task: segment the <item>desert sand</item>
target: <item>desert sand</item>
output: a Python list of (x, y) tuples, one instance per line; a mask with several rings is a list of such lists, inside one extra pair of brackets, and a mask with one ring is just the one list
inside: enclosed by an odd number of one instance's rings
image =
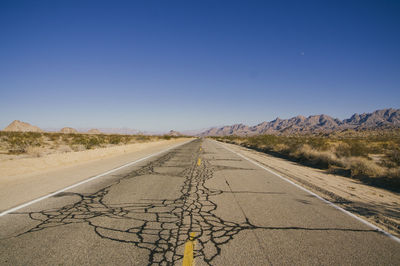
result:
[(149, 155), (191, 140), (187, 138), (177, 138), (179, 139), (164, 140), (145, 143), (137, 143), (128, 145), (75, 152), (49, 154), (45, 156), (36, 158), (23, 158), (11, 160), (2, 160), (0, 163), (0, 212), (66, 187), (125, 164), (139, 159)]
[(182, 139), (177, 139), (175, 140), (165, 140), (146, 143), (138, 143), (120, 146), (116, 146), (75, 152), (57, 153), (47, 155), (42, 157), (34, 158), (24, 158), (9, 160), (2, 160), (0, 166), (0, 180), (4, 178), (29, 173), (36, 173), (50, 171), (62, 167), (74, 165), (79, 165), (88, 162), (107, 158), (122, 154), (135, 152), (154, 147), (162, 147), (168, 143), (178, 143), (182, 141)]

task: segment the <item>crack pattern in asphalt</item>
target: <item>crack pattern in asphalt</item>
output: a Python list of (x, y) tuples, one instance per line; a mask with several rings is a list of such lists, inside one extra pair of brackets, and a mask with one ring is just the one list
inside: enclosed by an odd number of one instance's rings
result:
[[(227, 221), (214, 214), (217, 204), (212, 201), (210, 197), (224, 193), (235, 193), (231, 191), (224, 191), (207, 188), (204, 182), (213, 177), (213, 172), (217, 170), (205, 159), (199, 167), (195, 162), (199, 155), (198, 149), (199, 145), (194, 142), (171, 152), (135, 171), (121, 178), (113, 184), (91, 194), (67, 193), (56, 195), (59, 196), (75, 196), (79, 197), (78, 201), (62, 208), (29, 213), (30, 218), (39, 222), (36, 226), (20, 235), (36, 232), (52, 227), (62, 226), (75, 223), (85, 223), (92, 227), (97, 235), (102, 238), (134, 245), (139, 248), (149, 250), (149, 265), (173, 265), (182, 260), (185, 242), (189, 239), (191, 231), (196, 233), (196, 244), (193, 257), (203, 260), (206, 264), (211, 265), (213, 260), (221, 253), (222, 246), (230, 241), (241, 231), (258, 229), (279, 230), (285, 229), (296, 230), (337, 230), (333, 229), (316, 229), (293, 227), (282, 228), (278, 227), (261, 227), (252, 224), (246, 216), (242, 223)], [(183, 184), (180, 189), (181, 196), (175, 199), (153, 200), (149, 199), (135, 203), (113, 204), (107, 203), (105, 198), (115, 185), (126, 179), (144, 175), (162, 174), (155, 171), (156, 167), (180, 167), (186, 163), (187, 167), (174, 175), (183, 177)], [(176, 166), (170, 165), (178, 158), (180, 163)], [(191, 157), (187, 155), (189, 149)], [(119, 226), (122, 222), (123, 226)]]

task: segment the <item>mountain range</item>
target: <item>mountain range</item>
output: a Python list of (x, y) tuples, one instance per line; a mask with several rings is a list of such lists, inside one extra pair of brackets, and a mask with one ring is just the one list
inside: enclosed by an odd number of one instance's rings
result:
[(320, 115), (314, 115), (307, 117), (301, 116), (301, 115), (287, 119), (276, 118), (275, 120), (268, 122), (263, 122), (253, 126), (249, 126), (242, 124), (236, 124), (228, 126), (218, 127), (211, 128), (199, 134), (199, 136), (223, 136), (232, 135), (247, 136), (263, 134), (272, 134), (283, 135), (296, 134), (317, 133), (321, 132), (326, 133), (348, 129), (360, 130), (373, 129), (400, 128), (400, 109), (389, 109), (377, 110), (371, 113), (353, 114), (349, 119), (340, 120), (324, 114)]
[[(276, 118), (275, 120), (268, 122), (263, 122), (253, 126), (249, 126), (242, 124), (238, 124), (220, 127), (214, 127), (200, 131), (197, 130), (177, 132), (173, 130), (168, 133), (156, 132), (142, 132), (134, 129), (124, 128), (76, 129), (68, 127), (50, 131), (55, 131), (63, 133), (75, 133), (79, 132), (91, 134), (98, 134), (102, 133), (109, 134), (134, 134), (157, 135), (167, 134), (175, 136), (183, 134), (186, 135), (209, 136), (223, 136), (232, 135), (247, 136), (263, 134), (269, 134), (286, 135), (295, 134), (320, 133), (327, 133), (349, 129), (357, 130), (374, 129), (400, 128), (400, 109), (389, 108), (375, 111), (371, 113), (353, 114), (350, 118), (342, 120), (323, 114), (305, 117), (301, 115), (287, 119)], [(39, 132), (45, 132), (38, 127), (22, 121), (16, 120), (2, 130), (6, 131)]]

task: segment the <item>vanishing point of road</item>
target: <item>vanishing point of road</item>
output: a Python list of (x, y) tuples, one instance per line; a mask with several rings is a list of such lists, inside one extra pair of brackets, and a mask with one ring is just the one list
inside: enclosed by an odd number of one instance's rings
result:
[(400, 265), (400, 243), (377, 231), (320, 199), (233, 153), (214, 141), (206, 139), (197, 139), (159, 155), (60, 193), (41, 201), (0, 217), (0, 265), (191, 265), (295, 265)]

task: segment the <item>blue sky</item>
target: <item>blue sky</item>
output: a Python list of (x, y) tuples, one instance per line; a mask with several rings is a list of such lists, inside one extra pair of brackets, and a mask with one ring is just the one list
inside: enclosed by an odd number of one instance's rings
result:
[(69, 126), (76, 127), (125, 127), (156, 131), (173, 129), (182, 130), (237, 123), (254, 124), (279, 117), (286, 118), (300, 114), (305, 116), (323, 113), (343, 119), (356, 112), (368, 112), (382, 108), (400, 106), (400, 1), (142, 1), (12, 1), (2, 0), (0, 7), (0, 129), (16, 118), (44, 128)]

